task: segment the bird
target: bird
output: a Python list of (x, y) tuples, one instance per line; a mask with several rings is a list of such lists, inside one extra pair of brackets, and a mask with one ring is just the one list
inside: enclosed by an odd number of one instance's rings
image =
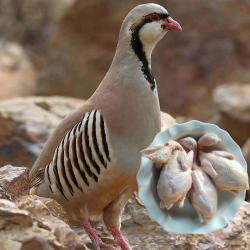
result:
[(151, 69), (151, 55), (154, 48), (169, 30), (182, 30), (181, 25), (171, 17), (166, 9), (158, 4), (149, 3), (136, 6), (126, 16), (121, 26), (116, 51), (109, 69), (93, 95), (79, 108), (64, 118), (49, 138), (30, 171), (30, 178), (32, 185), (32, 192), (40, 196), (49, 197), (54, 199), (63, 205), (69, 216), (79, 221), (90, 238), (95, 249), (115, 249), (114, 247), (103, 242), (92, 227), (91, 221), (102, 218), (107, 229), (113, 235), (115, 244), (123, 250), (132, 249), (122, 235), (120, 229), (120, 216), (128, 200), (137, 189), (136, 174), (139, 169), (141, 156), (140, 151), (151, 143), (154, 137), (160, 130), (161, 125), (159, 100), (156, 82)]

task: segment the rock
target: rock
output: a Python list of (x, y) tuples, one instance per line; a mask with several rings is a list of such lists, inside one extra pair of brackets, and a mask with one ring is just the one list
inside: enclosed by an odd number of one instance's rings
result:
[[(59, 217), (59, 218), (68, 223), (69, 223), (69, 218), (68, 218), (66, 213), (62, 206), (54, 200), (49, 198), (40, 197), (33, 195), (28, 195), (24, 197), (21, 197), (17, 200), (16, 201), (20, 209), (23, 209), (29, 212), (33, 219), (34, 218), (39, 217), (41, 220), (41, 225), (42, 225), (44, 221), (42, 220), (49, 216), (52, 215)], [(49, 225), (45, 226), (46, 222), (45, 221), (44, 227), (50, 227)]]
[(3, 188), (1, 184), (0, 185), (0, 199), (11, 199), (11, 198), (7, 193), (5, 189)]
[[(1, 185), (8, 193), (11, 188), (11, 197), (12, 201), (5, 199), (0, 199), (0, 249), (12, 250), (21, 249), (42, 249), (46, 250), (51, 249), (63, 249), (82, 250), (86, 249), (78, 236), (64, 221), (70, 222), (63, 208), (54, 200), (31, 195), (27, 195), (27, 183), (29, 184), (27, 177), (28, 173), (28, 169), (23, 167), (6, 166), (1, 168), (0, 169), (0, 181)], [(26, 191), (26, 195), (21, 192), (24, 188)]]
[(0, 208), (3, 209), (11, 208), (12, 210), (12, 208), (17, 209), (18, 208), (16, 204), (15, 203), (5, 199), (0, 199)]
[[(31, 238), (30, 238), (23, 242), (23, 246), (22, 244), (21, 250), (31, 250), (35, 249), (44, 250), (54, 250), (55, 248), (51, 246), (48, 242), (41, 237), (40, 236), (36, 236)], [(59, 247), (61, 246), (58, 246), (59, 250), (60, 249)]]
[[(19, 196), (18, 192), (12, 194), (13, 202), (5, 199), (0, 199), (0, 249), (7, 250), (25, 250), (42, 249), (47, 250), (51, 249), (62, 250), (69, 249), (76, 250), (93, 249), (89, 239), (83, 229), (79, 224), (73, 224), (62, 206), (52, 199), (29, 195)], [(250, 246), (249, 236), (250, 222), (250, 203), (244, 203), (233, 220), (224, 228), (212, 233), (204, 235), (193, 235), (189, 234), (183, 235), (173, 234), (165, 232), (159, 225), (148, 217), (146, 210), (136, 197), (132, 197), (129, 201), (122, 216), (122, 225), (121, 230), (130, 243), (133, 249), (167, 249), (182, 249), (216, 249), (220, 250), (227, 249), (248, 249)], [(95, 223), (94, 226), (102, 239), (109, 244), (114, 244), (112, 240), (104, 227)], [(12, 172), (13, 178), (7, 179), (11, 183), (15, 183), (16, 179), (23, 171), (18, 168), (12, 167)]]
[[(7, 164), (11, 164), (17, 166), (25, 166), (30, 168), (40, 152), (44, 144), (49, 136), (64, 117), (75, 109), (81, 106), (85, 102), (82, 100), (64, 97), (26, 97), (24, 98), (19, 98), (3, 101), (0, 102), (0, 167)], [(174, 122), (174, 120), (169, 114), (163, 114), (163, 126), (165, 128)]]
[(213, 98), (219, 112), (218, 125), (227, 130), (240, 146), (242, 146), (246, 140), (250, 137), (250, 97), (249, 99), (250, 93), (250, 85), (248, 84), (241, 85), (235, 84), (229, 85), (223, 85), (216, 88), (213, 94)]
[[(145, 209), (142, 205), (138, 204), (136, 200), (132, 198), (127, 205), (124, 213), (122, 217), (122, 226), (121, 230), (130, 243), (133, 249), (153, 249), (157, 250), (164, 249), (176, 249), (216, 249), (220, 250), (227, 249), (248, 249), (250, 246), (249, 236), (250, 220), (250, 203), (244, 203), (233, 220), (224, 228), (212, 233), (204, 235), (193, 235), (189, 234), (183, 235), (173, 234), (165, 232), (160, 226), (149, 218)], [(91, 248), (87, 237), (82, 228), (74, 227), (74, 231), (60, 219), (60, 214), (58, 219), (45, 204), (43, 199), (39, 197), (30, 195), (19, 198), (16, 204), (4, 200), (5, 208), (8, 207), (9, 211), (17, 210), (18, 211), (25, 211), (32, 223), (25, 226), (18, 224), (9, 223), (8, 227), (3, 228), (0, 234), (0, 246), (8, 246), (0, 249), (12, 250), (23, 249), (31, 249), (31, 247), (37, 247), (33, 249), (69, 249), (76, 250), (89, 249), (83, 242)], [(106, 242), (112, 243), (112, 241), (103, 227), (97, 226), (96, 228), (102, 239)], [(0, 200), (0, 214), (3, 208), (3, 201)]]
[(66, 225), (64, 221), (68, 222), (70, 221), (62, 206), (52, 199), (35, 196), (26, 196), (18, 201), (18, 206), (21, 208), (27, 210), (31, 214), (32, 218), (38, 220), (38, 226), (45, 229), (53, 232), (55, 237), (63, 246), (67, 246), (67, 249), (84, 249), (83, 247), (81, 248), (80, 247), (77, 236), (70, 227)]
[(224, 228), (209, 234), (202, 235), (182, 234), (183, 235), (168, 233), (162, 229), (159, 225), (148, 217), (145, 208), (137, 203), (133, 197), (127, 205), (124, 213), (122, 217), (122, 231), (129, 241), (133, 249), (153, 249), (157, 250), (164, 249), (207, 249), (216, 249), (220, 250), (227, 249), (249, 249), (250, 245), (249, 237), (250, 215), (250, 204), (246, 202), (242, 205), (234, 219)]
[[(250, 137), (246, 142), (242, 148), (242, 151), (246, 161), (247, 162), (248, 170), (249, 184), (250, 182)], [(246, 194), (246, 201), (250, 202), (250, 190), (248, 190)]]
[(173, 117), (166, 113), (163, 113), (162, 111), (161, 116), (161, 131), (166, 130), (167, 128), (175, 123), (176, 123), (176, 121)]
[(33, 67), (26, 53), (21, 45), (14, 43), (8, 41), (0, 40), (0, 80), (1, 84), (0, 99), (5, 99), (19, 96), (23, 96), (32, 95), (34, 91), (35, 83), (35, 77), (36, 75)]
[(0, 199), (0, 230), (3, 230), (10, 227), (12, 225), (18, 225), (23, 227), (27, 227), (32, 225), (31, 217), (29, 216), (29, 212), (27, 211), (18, 209), (18, 208), (14, 203), (4, 199)]
[(192, 120), (196, 120), (195, 119), (191, 117), (181, 116), (177, 116), (176, 118), (176, 122), (179, 123), (184, 123)]
[[(238, 81), (249, 81), (250, 49), (249, 41), (250, 31), (249, 27), (250, 21), (248, 1), (228, 0), (214, 1), (216, 2), (190, 0), (190, 4), (187, 5), (185, 0), (158, 0), (153, 1), (167, 7), (173, 17), (180, 22), (183, 27), (183, 32), (172, 32), (157, 46), (153, 56), (153, 70), (157, 81), (162, 109), (172, 114), (192, 116), (199, 120), (204, 119), (213, 114), (212, 101), (211, 97), (213, 88), (223, 82)], [(44, 58), (44, 63), (38, 78), (36, 93), (40, 95), (67, 95), (86, 98), (95, 90), (106, 72), (114, 54), (121, 22), (131, 8), (143, 2), (139, 0), (129, 1), (76, 0), (74, 4), (67, 10), (49, 44), (49, 52)], [(100, 25), (100, 19), (94, 17), (103, 17)]]
[(1, 198), (1, 193), (3, 198), (8, 196), (10, 200), (11, 198), (12, 197), (17, 197), (28, 193), (30, 188), (29, 178), (28, 173), (29, 175), (29, 171), (27, 168), (23, 167), (15, 167), (10, 165), (6, 165), (6, 166), (0, 168), (0, 184), (2, 189), (2, 193), (0, 190), (0, 196)]
[(70, 98), (54, 97), (47, 98), (39, 97), (28, 97), (24, 98), (18, 98), (0, 102), (0, 167), (7, 164), (13, 164), (11, 165), (31, 167), (48, 137), (66, 114), (83, 104), (85, 101)]
[(13, 250), (21, 249), (19, 250), (42, 249), (46, 250), (53, 249), (60, 250), (64, 249), (81, 250), (86, 249), (79, 236), (64, 222), (55, 216), (61, 216), (58, 214), (53, 216), (53, 214), (39, 197), (30, 195), (20, 197), (16, 202), (16, 204), (5, 200), (0, 200), (0, 231), (1, 229), (0, 238), (0, 249)]

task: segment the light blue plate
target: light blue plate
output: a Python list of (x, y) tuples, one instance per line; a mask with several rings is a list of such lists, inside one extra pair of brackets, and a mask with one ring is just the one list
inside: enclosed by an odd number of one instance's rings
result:
[[(199, 220), (197, 213), (190, 204), (188, 199), (185, 200), (185, 204), (183, 208), (179, 208), (176, 204), (169, 211), (160, 209), (160, 201), (158, 197), (156, 187), (160, 172), (160, 170), (155, 168), (150, 160), (143, 156), (142, 156), (140, 169), (137, 175), (137, 179), (139, 190), (139, 197), (144, 204), (151, 219), (155, 220), (157, 222), (168, 232), (177, 233), (200, 234), (210, 233), (223, 227), (234, 217), (237, 211), (245, 199), (245, 191), (241, 191), (239, 195), (236, 196), (229, 192), (218, 190), (218, 206), (216, 214), (212, 220), (203, 224)], [(174, 139), (175, 140), (187, 136), (198, 138), (206, 132), (212, 132), (218, 135), (223, 140), (219, 147), (233, 154), (235, 158), (243, 167), (247, 172), (247, 165), (240, 148), (226, 131), (213, 124), (205, 123), (194, 120), (181, 124), (175, 124), (171, 126), (166, 130), (161, 132), (156, 135), (152, 143), (148, 148), (150, 148), (159, 144), (163, 144), (170, 139)]]

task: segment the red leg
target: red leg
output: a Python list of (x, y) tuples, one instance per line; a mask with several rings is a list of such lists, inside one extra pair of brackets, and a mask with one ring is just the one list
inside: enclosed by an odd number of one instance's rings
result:
[(95, 250), (117, 250), (114, 247), (103, 242), (97, 234), (91, 225), (89, 221), (84, 221), (82, 224), (86, 233), (87, 233), (92, 242), (93, 246), (94, 246)]
[(109, 232), (113, 235), (115, 243), (120, 246), (122, 250), (131, 250), (130, 246), (128, 244), (124, 239), (119, 229), (111, 226), (112, 225), (106, 225)]

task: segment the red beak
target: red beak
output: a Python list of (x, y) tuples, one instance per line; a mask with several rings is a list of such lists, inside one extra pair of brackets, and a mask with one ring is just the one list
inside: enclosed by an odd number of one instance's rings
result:
[(162, 24), (162, 27), (167, 30), (180, 30), (181, 32), (182, 28), (181, 25), (176, 21), (170, 17), (169, 16), (166, 20), (166, 23)]

